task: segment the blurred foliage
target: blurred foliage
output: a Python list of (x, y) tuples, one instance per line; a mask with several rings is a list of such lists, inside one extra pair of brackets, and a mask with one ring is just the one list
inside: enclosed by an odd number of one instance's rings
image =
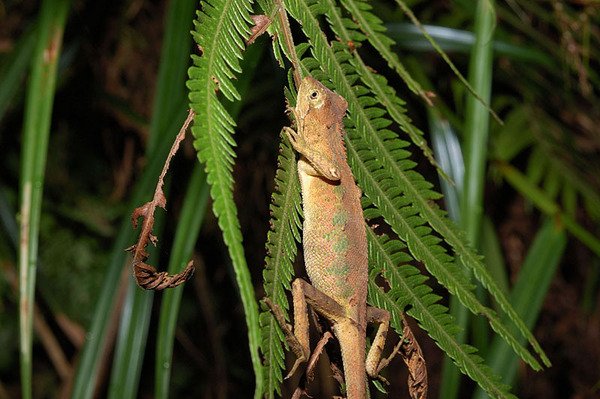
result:
[(98, 241), (98, 237), (90, 234), (79, 234), (70, 229), (65, 228), (62, 223), (49, 216), (42, 223), (40, 239), (47, 244), (42, 247), (40, 251), (39, 288), (40, 292), (54, 314), (64, 313), (74, 321), (81, 324), (84, 328), (88, 328), (92, 317), (108, 258), (107, 252)]

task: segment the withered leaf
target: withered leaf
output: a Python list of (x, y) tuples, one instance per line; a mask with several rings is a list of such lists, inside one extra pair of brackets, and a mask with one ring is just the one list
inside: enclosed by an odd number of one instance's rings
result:
[(137, 208), (132, 212), (132, 225), (135, 230), (138, 226), (139, 217), (143, 219), (141, 232), (137, 243), (126, 249), (133, 253), (133, 263), (134, 275), (139, 286), (145, 289), (154, 290), (162, 290), (166, 288), (176, 287), (190, 278), (194, 270), (193, 262), (191, 260), (182, 272), (170, 276), (167, 272), (159, 272), (152, 266), (146, 263), (149, 255), (146, 249), (149, 243), (155, 246), (159, 239), (151, 232), (154, 225), (154, 213), (157, 207), (166, 208), (166, 198), (163, 191), (164, 179), (169, 167), (171, 159), (177, 151), (181, 142), (185, 138), (185, 133), (193, 118), (194, 114), (190, 109), (186, 120), (175, 140), (160, 174), (152, 201), (148, 202)]
[(408, 369), (408, 385), (409, 393), (412, 399), (425, 399), (427, 396), (428, 387), (426, 363), (419, 345), (415, 338), (405, 317), (402, 316), (404, 326), (403, 331), (402, 343), (399, 352)]
[(252, 15), (251, 17), (255, 25), (251, 29), (251, 33), (250, 37), (246, 41), (246, 45), (250, 45), (261, 35), (267, 30), (270, 25), (272, 21), (268, 16), (264, 15)]

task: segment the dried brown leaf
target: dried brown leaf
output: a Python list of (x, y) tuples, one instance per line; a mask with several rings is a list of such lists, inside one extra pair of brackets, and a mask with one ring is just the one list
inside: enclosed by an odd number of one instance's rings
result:
[(152, 266), (146, 263), (149, 253), (145, 250), (149, 243), (155, 246), (159, 239), (152, 232), (154, 224), (154, 214), (157, 207), (166, 209), (166, 198), (163, 191), (164, 178), (169, 168), (170, 162), (172, 158), (176, 153), (181, 142), (185, 137), (185, 133), (194, 117), (194, 112), (190, 110), (185, 122), (178, 134), (166, 160), (158, 180), (153, 199), (141, 206), (136, 208), (132, 214), (132, 225), (135, 230), (138, 226), (138, 218), (143, 219), (141, 232), (137, 243), (126, 249), (133, 253), (133, 268), (137, 283), (141, 288), (152, 290), (162, 290), (166, 288), (176, 287), (190, 278), (194, 270), (193, 262), (191, 260), (182, 272), (174, 275), (170, 275), (166, 272), (159, 272)]
[(425, 399), (427, 396), (428, 385), (426, 363), (419, 345), (415, 338), (413, 333), (405, 317), (403, 315), (403, 325), (404, 323), (402, 342), (399, 352), (408, 369), (408, 385), (409, 393), (412, 399)]
[(246, 41), (246, 45), (250, 45), (261, 35), (266, 31), (272, 22), (272, 19), (265, 15), (252, 15), (251, 17), (255, 25), (251, 29), (251, 33), (250, 37)]
[(326, 331), (321, 338), (315, 347), (308, 361), (307, 365), (306, 372), (305, 371), (307, 383), (310, 383), (314, 378), (314, 374), (316, 365), (318, 360), (323, 352), (325, 346), (329, 340), (333, 338), (333, 336), (330, 331)]

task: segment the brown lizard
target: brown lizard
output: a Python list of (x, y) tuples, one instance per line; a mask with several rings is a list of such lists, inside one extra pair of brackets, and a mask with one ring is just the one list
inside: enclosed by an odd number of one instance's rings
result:
[[(298, 173), (301, 184), (304, 219), (303, 228), (303, 241), (305, 265), (311, 284), (297, 278), (292, 285), (294, 313), (294, 330), (292, 334), (282, 317), (278, 317), (297, 360), (289, 374), (293, 374), (298, 366), (310, 358), (307, 304), (331, 323), (334, 334), (340, 343), (346, 390), (348, 399), (363, 399), (367, 397), (367, 376), (378, 378), (381, 356), (389, 326), (389, 313), (382, 309), (367, 306), (368, 263), (366, 229), (360, 199), (361, 195), (347, 162), (343, 137), (345, 133), (343, 120), (348, 105), (344, 98), (328, 89), (314, 78), (305, 77), (298, 90), (297, 106), (291, 110), (296, 120), (297, 130), (285, 128), (293, 147), (300, 155), (298, 162)], [(379, 322), (380, 325), (367, 357), (365, 348), (367, 322)]]

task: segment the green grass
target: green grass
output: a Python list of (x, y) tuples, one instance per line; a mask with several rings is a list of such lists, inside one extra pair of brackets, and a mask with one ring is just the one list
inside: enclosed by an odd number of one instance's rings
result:
[[(20, 214), (19, 273), (20, 347), (21, 381), (22, 397), (26, 399), (32, 398), (32, 366), (33, 316), (35, 297), (36, 274), (38, 261), (39, 234), (45, 171), (52, 112), (56, 85), (57, 67), (61, 51), (63, 34), (67, 16), (71, 2), (64, 0), (45, 0), (41, 6), (34, 38), (36, 42), (31, 61), (31, 73), (28, 83), (24, 119), (20, 180)], [(16, 73), (12, 73), (9, 77), (16, 79)], [(25, 49), (21, 55), (27, 51), (27, 42), (24, 43)]]

